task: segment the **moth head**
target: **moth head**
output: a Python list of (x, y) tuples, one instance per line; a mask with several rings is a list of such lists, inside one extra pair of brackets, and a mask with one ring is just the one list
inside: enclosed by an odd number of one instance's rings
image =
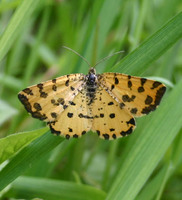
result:
[(88, 85), (93, 85), (97, 82), (97, 78), (96, 71), (94, 68), (90, 68), (88, 75), (86, 75), (86, 81)]
[(89, 74), (94, 74), (95, 76), (96, 72), (95, 68), (91, 67), (89, 70)]

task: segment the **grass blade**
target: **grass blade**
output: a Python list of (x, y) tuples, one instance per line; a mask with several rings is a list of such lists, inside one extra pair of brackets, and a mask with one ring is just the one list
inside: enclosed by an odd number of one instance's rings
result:
[(138, 75), (142, 73), (144, 71), (143, 69), (148, 67), (150, 63), (154, 61), (158, 58), (174, 44), (182, 37), (182, 12), (181, 12), (173, 18), (159, 30), (148, 39), (135, 50), (130, 54), (123, 59), (116, 65), (112, 68), (112, 72), (113, 71), (117, 70), (119, 72), (126, 73), (134, 75)]
[(12, 45), (16, 38), (21, 32), (21, 30), (24, 24), (26, 24), (27, 21), (30, 16), (40, 3), (43, 0), (30, 0), (28, 1), (22, 1), (21, 5), (19, 7), (12, 18), (2, 37), (1, 36), (0, 45), (0, 61), (1, 61), (8, 51)]
[(8, 104), (0, 99), (0, 125), (1, 125), (6, 121), (13, 116), (17, 114), (17, 110), (16, 109), (12, 107)]
[(19, 176), (28, 168), (36, 162), (40, 157), (44, 156), (53, 149), (65, 139), (61, 137), (56, 137), (49, 133), (51, 132), (49, 130), (47, 133), (38, 138), (23, 149), (14, 157), (13, 158), (0, 172), (0, 190), (4, 189), (5, 187)]
[(39, 137), (47, 131), (47, 127), (45, 128), (44, 128), (32, 131), (24, 132), (10, 135), (4, 138), (0, 139), (0, 163), (1, 163), (6, 160), (15, 155), (15, 153), (19, 151), (22, 148), (27, 145), (38, 137)]
[(31, 199), (37, 197), (44, 199), (51, 200), (63, 199), (66, 200), (104, 200), (106, 195), (104, 192), (98, 189), (93, 187), (80, 184), (72, 183), (71, 182), (54, 180), (42, 178), (19, 177), (13, 184), (8, 196), (12, 196), (14, 192), (16, 193), (16, 197), (20, 198)]

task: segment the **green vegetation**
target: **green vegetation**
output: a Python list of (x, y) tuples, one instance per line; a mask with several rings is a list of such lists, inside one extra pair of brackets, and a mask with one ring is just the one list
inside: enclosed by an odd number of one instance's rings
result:
[[(71, 200), (147, 200), (182, 200), (182, 194), (182, 113), (182, 59), (181, 55), (182, 49), (181, 41), (182, 33), (182, 0), (153, 0), (149, 1), (141, 0), (101, 0), (97, 1), (73, 0), (10, 0), (1, 0), (0, 6), (0, 124), (0, 198), (28, 199), (39, 198), (52, 200), (56, 199)], [(93, 65), (99, 60), (117, 51), (124, 50), (122, 54), (116, 55), (95, 67), (98, 73), (111, 71), (146, 77), (150, 76), (165, 83), (167, 87), (167, 91), (159, 108), (154, 112), (147, 116), (137, 119), (137, 128), (131, 136), (113, 141), (100, 140), (95, 133), (89, 133), (79, 139), (66, 140), (61, 137), (54, 137), (44, 123), (29, 116), (17, 98), (18, 92), (28, 86), (66, 74), (82, 72), (86, 74), (89, 68), (83, 60), (72, 52), (61, 47), (68, 46), (81, 54)]]

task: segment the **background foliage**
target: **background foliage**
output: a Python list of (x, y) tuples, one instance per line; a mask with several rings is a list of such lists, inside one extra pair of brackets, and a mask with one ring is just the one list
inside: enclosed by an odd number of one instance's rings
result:
[[(90, 199), (138, 200), (151, 199), (178, 200), (182, 199), (182, 131), (181, 127), (182, 121), (182, 55), (182, 45), (181, 41), (182, 33), (182, 5), (181, 0), (114, 0), (87, 1), (83, 0), (1, 0), (0, 5), (0, 125), (0, 199), (12, 198), (17, 199), (32, 199), (36, 197), (44, 199), (85, 200)], [(105, 141), (98, 138), (95, 133), (88, 133), (80, 139), (72, 139), (68, 141), (60, 137), (54, 137), (43, 122), (30, 118), (17, 98), (17, 93), (25, 87), (65, 74), (82, 72), (87, 74), (88, 66), (78, 56), (69, 51), (62, 48), (63, 45), (72, 48), (84, 56), (93, 65), (100, 59), (116, 51), (124, 50), (124, 52), (97, 66), (97, 72), (113, 71), (146, 77), (151, 76), (155, 79), (164, 82), (167, 86), (167, 92), (159, 108), (153, 114), (136, 120), (138, 126), (133, 135), (114, 141)]]

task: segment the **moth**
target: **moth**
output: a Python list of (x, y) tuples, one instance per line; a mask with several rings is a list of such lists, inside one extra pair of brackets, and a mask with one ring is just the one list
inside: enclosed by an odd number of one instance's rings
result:
[(25, 108), (33, 117), (44, 121), (48, 124), (52, 133), (58, 135), (64, 136), (67, 140), (71, 137), (78, 138), (90, 131), (96, 132), (100, 138), (110, 140), (129, 135), (133, 132), (136, 126), (135, 117), (140, 117), (149, 113), (157, 108), (166, 90), (165, 85), (157, 81), (119, 73), (109, 73), (97, 74), (95, 68), (91, 67), (86, 75), (80, 73), (74, 74), (66, 75), (28, 87), (18, 93), (18, 97)]

